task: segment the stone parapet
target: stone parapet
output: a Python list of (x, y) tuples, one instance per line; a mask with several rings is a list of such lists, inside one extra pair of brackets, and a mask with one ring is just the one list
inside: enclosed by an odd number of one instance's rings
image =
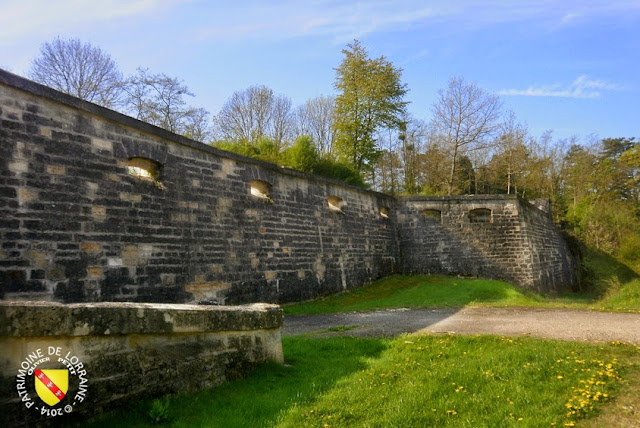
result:
[[(229, 379), (241, 376), (258, 364), (267, 361), (283, 362), (281, 339), (282, 311), (277, 305), (261, 304), (234, 307), (131, 303), (62, 304), (38, 302), (0, 302), (0, 405), (3, 409), (2, 420), (12, 426), (57, 422), (109, 409), (140, 397), (157, 396), (215, 386)], [(46, 405), (36, 391), (35, 368), (44, 370), (69, 369), (68, 384), (64, 399), (55, 405)], [(62, 416), (50, 416), (59, 412)]]

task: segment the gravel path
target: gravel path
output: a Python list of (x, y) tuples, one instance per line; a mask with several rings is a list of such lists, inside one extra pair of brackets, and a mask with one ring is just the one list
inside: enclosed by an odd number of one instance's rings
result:
[[(491, 334), (513, 336), (525, 335), (537, 337), (572, 341), (603, 342), (619, 340), (640, 345), (640, 314), (601, 312), (563, 309), (495, 308), (471, 307), (460, 309), (393, 309), (368, 312), (285, 317), (283, 328), (283, 335), (292, 335), (324, 331), (321, 335), (333, 335), (342, 334), (358, 336), (392, 336), (404, 333), (427, 334)], [(325, 332), (329, 328), (338, 326), (356, 326), (352, 329), (344, 332)]]

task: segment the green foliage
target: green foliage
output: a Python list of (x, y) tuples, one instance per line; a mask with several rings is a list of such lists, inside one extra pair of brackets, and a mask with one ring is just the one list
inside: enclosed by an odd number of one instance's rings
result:
[(572, 145), (565, 158), (565, 166), (566, 184), (562, 201), (566, 202), (565, 220), (571, 232), (588, 246), (622, 258), (633, 265), (640, 267), (640, 203), (637, 183), (640, 169), (640, 157), (635, 156), (640, 144), (632, 139), (603, 139), (598, 145), (590, 149)]
[(334, 118), (334, 126), (336, 133), (335, 152), (341, 161), (345, 162), (359, 173), (372, 167), (380, 155), (375, 134), (378, 127), (398, 127), (401, 122), (401, 117), (405, 114), (407, 102), (403, 100), (408, 90), (406, 84), (401, 83), (401, 69), (396, 68), (384, 57), (369, 59), (366, 49), (356, 40), (343, 50), (344, 57), (341, 64), (336, 70), (336, 79), (334, 86), (338, 93), (335, 103)]
[(245, 140), (241, 140), (232, 142), (228, 141), (218, 141), (213, 144), (216, 147), (223, 150), (273, 163), (278, 163), (281, 156), (272, 140), (265, 138), (261, 138), (254, 144), (250, 144)]
[(284, 165), (300, 171), (309, 173), (313, 172), (318, 162), (318, 153), (311, 137), (310, 136), (302, 135), (296, 139), (295, 143), (284, 151), (282, 156)]
[(162, 424), (167, 422), (169, 418), (169, 413), (170, 401), (168, 396), (163, 398), (154, 400), (151, 404), (151, 408), (148, 414), (153, 424)]
[(368, 188), (362, 177), (349, 166), (329, 159), (320, 159), (311, 138), (307, 136), (300, 136), (293, 145), (282, 152), (278, 152), (276, 147), (270, 139), (263, 138), (256, 144), (250, 144), (246, 141), (231, 142), (225, 141), (214, 142), (215, 147), (227, 151), (293, 168), (302, 172), (311, 173), (340, 181), (357, 187)]
[(313, 172), (315, 174), (341, 181), (351, 185), (363, 188), (369, 188), (368, 184), (364, 181), (360, 174), (355, 171), (349, 166), (342, 163), (333, 161), (328, 159), (321, 159), (315, 166)]

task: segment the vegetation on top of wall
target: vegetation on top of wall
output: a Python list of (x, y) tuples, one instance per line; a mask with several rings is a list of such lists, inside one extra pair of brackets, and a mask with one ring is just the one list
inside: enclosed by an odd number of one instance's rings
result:
[(296, 139), (294, 144), (281, 152), (277, 151), (274, 143), (266, 137), (261, 139), (258, 144), (252, 145), (245, 142), (234, 142), (220, 141), (213, 143), (215, 147), (238, 154), (289, 167), (301, 172), (314, 174), (344, 182), (351, 185), (363, 188), (369, 188), (369, 186), (358, 173), (347, 165), (331, 159), (321, 157), (313, 144), (311, 137), (303, 135)]

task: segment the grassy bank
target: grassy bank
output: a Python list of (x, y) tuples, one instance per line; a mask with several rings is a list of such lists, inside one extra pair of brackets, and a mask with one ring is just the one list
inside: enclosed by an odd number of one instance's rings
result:
[[(284, 338), (283, 344), (288, 366), (265, 365), (246, 379), (234, 381), (221, 387), (193, 394), (170, 397), (160, 418), (168, 426), (252, 427), (403, 426), (562, 426), (592, 415), (620, 391), (623, 379), (638, 370), (639, 355), (638, 347), (625, 345), (590, 345), (523, 338), (432, 336), (404, 336), (394, 339), (365, 339), (342, 337), (315, 339), (300, 337)], [(91, 426), (148, 426), (153, 420), (153, 401), (142, 401), (130, 409), (112, 413), (92, 422)]]
[(640, 312), (640, 279), (636, 272), (603, 253), (590, 252), (585, 259), (586, 275), (583, 291), (558, 295), (547, 295), (525, 291), (507, 282), (483, 279), (474, 279), (429, 275), (402, 276), (398, 275), (386, 278), (350, 292), (320, 299), (314, 301), (285, 306), (285, 313), (290, 315), (328, 313), (369, 310), (404, 307), (409, 308), (461, 307), (468, 305), (506, 307), (512, 306), (527, 307), (567, 308), (635, 312)]

